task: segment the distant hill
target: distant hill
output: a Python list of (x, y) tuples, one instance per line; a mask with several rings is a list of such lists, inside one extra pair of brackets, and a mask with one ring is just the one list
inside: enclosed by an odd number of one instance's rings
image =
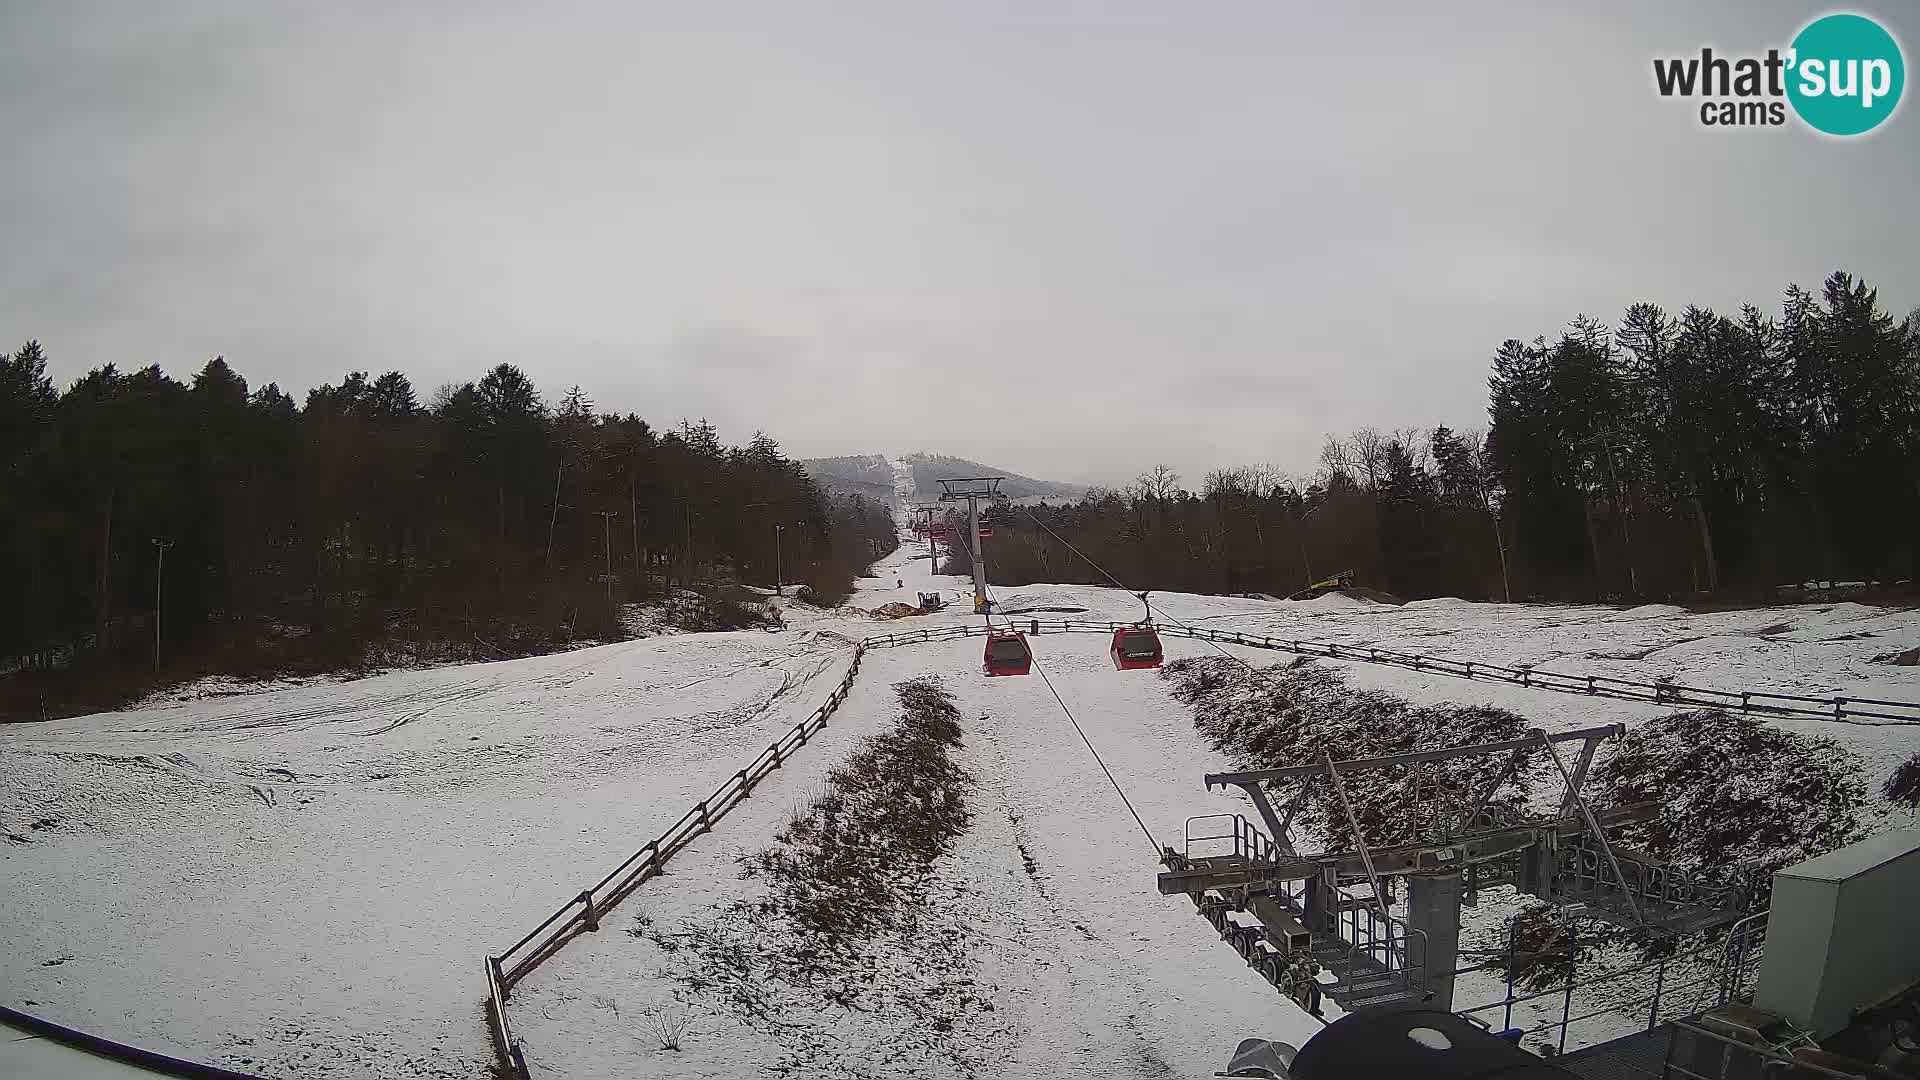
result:
[(950, 456), (922, 452), (906, 455), (903, 460), (911, 467), (918, 496), (928, 501), (936, 498), (941, 490), (939, 478), (991, 476), (1004, 476), (1000, 489), (1013, 501), (1036, 501), (1044, 499), (1057, 502), (1078, 500), (1086, 493), (1089, 485), (1064, 483), (1034, 479), (999, 467)]
[[(939, 478), (1003, 476), (1002, 491), (1014, 501), (1075, 501), (1085, 494), (1089, 486), (1035, 479), (999, 467), (947, 455), (919, 452), (900, 458), (910, 467), (915, 487), (914, 501), (933, 502), (940, 494)], [(857, 494), (889, 504), (895, 499), (895, 474), (889, 457), (877, 454), (805, 459), (800, 463), (822, 488), (840, 494)]]
[(891, 463), (882, 455), (851, 456), (805, 459), (800, 463), (823, 490), (844, 495), (857, 494), (885, 505), (891, 505), (895, 498), (895, 476)]

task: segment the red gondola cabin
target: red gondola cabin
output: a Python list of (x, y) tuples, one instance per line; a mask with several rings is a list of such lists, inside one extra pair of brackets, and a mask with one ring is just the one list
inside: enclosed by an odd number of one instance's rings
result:
[(1013, 675), (1028, 675), (1031, 669), (1032, 655), (1024, 634), (1014, 631), (998, 632), (990, 631), (986, 640), (983, 660), (985, 673), (990, 676)]
[(1112, 638), (1110, 654), (1116, 668), (1124, 670), (1159, 668), (1163, 661), (1163, 649), (1156, 630), (1153, 626), (1128, 626), (1115, 629)]

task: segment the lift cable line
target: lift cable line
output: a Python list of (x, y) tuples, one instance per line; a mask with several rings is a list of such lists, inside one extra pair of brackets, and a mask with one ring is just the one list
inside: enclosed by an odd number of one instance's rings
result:
[[(1141, 816), (1062, 696), (1029, 648), (1029, 655), (1033, 669), (1038, 674), (1089, 751), (1095, 761), (1143, 833), (1157, 858), (1162, 850)], [(989, 602), (982, 611), (991, 641), (993, 607), (991, 589), (983, 583), (982, 587)], [(1006, 621), (1011, 628), (1013, 620), (1009, 617)]]
[[(1190, 639), (1206, 641), (1212, 648), (1223, 656), (1239, 664), (1257, 679), (1275, 690), (1280, 689), (1268, 679), (1266, 674), (1243, 658), (1229, 652), (1217, 642), (1201, 636), (1189, 624), (1168, 612), (1163, 605), (1162, 612), (1171, 622), (1188, 632)], [(1116, 587), (1129, 592), (1133, 591), (1102, 566), (1048, 526), (1029, 510), (1021, 506), (1021, 512), (1030, 520), (1080, 558)], [(1135, 593), (1143, 598), (1147, 594)], [(1149, 603), (1149, 619), (1152, 610)]]
[[(1672, 868), (1611, 845), (1605, 828), (1652, 816), (1653, 803), (1594, 811), (1580, 793), (1599, 741), (1625, 732), (1618, 725), (1552, 735), (1536, 727), (1526, 740), (1337, 762), (1322, 743), (1317, 764), (1205, 777), (1207, 786), (1238, 785), (1274, 832), (1270, 845), (1256, 840), (1242, 850), (1241, 825), (1236, 823), (1234, 857), (1197, 859), (1166, 850), (1161, 892), (1184, 892), (1243, 957), (1284, 990), (1286, 959), (1301, 942), (1336, 975), (1326, 992), (1348, 1010), (1419, 999), (1452, 1010), (1460, 912), (1466, 894), (1494, 884), (1514, 884), (1519, 891), (1560, 904), (1572, 899), (1596, 918), (1677, 935), (1729, 924), (1747, 907), (1744, 889), (1718, 889), (1687, 881)], [(1344, 784), (1346, 773), (1358, 770), (1509, 752), (1508, 765), (1456, 823), (1414, 843), (1375, 850), (1367, 843)], [(1498, 789), (1533, 749), (1546, 749), (1565, 787), (1562, 805), (1550, 819), (1488, 815)], [(1348, 822), (1354, 851), (1303, 856), (1290, 845), (1289, 827), (1313, 775), (1325, 776)], [(1274, 812), (1264, 788), (1282, 777), (1302, 782), (1283, 820)], [(1402, 874), (1409, 886), (1407, 918), (1393, 917), (1385, 883)], [(1023, 507), (1027, 517), (1120, 589), (1127, 586)], [(1571, 771), (1553, 744), (1571, 738), (1584, 743)], [(1260, 929), (1235, 924), (1227, 918), (1228, 909), (1251, 912)], [(1203, 638), (1268, 686), (1266, 673)], [(1355, 916), (1348, 931), (1341, 910), (1369, 909), (1365, 928)], [(1370, 896), (1347, 895), (1354, 885), (1367, 885)], [(1176, 617), (1168, 616), (1190, 636), (1201, 637)], [(1315, 1012), (1317, 991), (1301, 1004)]]

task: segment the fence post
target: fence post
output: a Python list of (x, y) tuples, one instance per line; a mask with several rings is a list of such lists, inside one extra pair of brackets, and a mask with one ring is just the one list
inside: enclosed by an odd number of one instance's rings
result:
[(740, 790), (742, 799), (749, 798), (751, 791), (751, 784), (748, 778), (747, 770), (743, 768), (736, 773), (736, 777), (739, 781)]
[(1470, 680), (1474, 677), (1473, 674), (1474, 662), (1468, 660), (1465, 665), (1464, 677)]
[(504, 1003), (510, 993), (510, 987), (504, 972), (501, 958), (489, 954), (486, 959), (494, 978), (495, 983), (499, 986), (501, 999)]
[(1656, 971), (1656, 983), (1653, 994), (1651, 1008), (1647, 1028), (1650, 1032), (1657, 1025), (1657, 1021), (1663, 989), (1666, 966), (1666, 960), (1662, 959)]
[(1506, 991), (1504, 1005), (1503, 1031), (1510, 1031), (1512, 1027), (1512, 1009), (1514, 1002), (1515, 968), (1514, 955), (1517, 945), (1517, 928), (1510, 922), (1509, 927), (1509, 944), (1506, 968)]
[(586, 930), (591, 932), (599, 930), (599, 922), (591, 890), (581, 892), (579, 899), (584, 906), (583, 923)]
[(711, 831), (712, 826), (707, 802), (704, 800), (697, 804), (698, 816), (703, 831)]
[(1833, 699), (1834, 717), (1837, 721), (1844, 718), (1844, 705), (1847, 699), (1843, 697), (1837, 697)]
[(773, 756), (773, 767), (778, 768), (782, 766), (784, 760), (782, 751), (779, 742), (777, 741), (770, 746)]
[(1565, 1044), (1575, 981), (1574, 966), (1578, 958), (1576, 932), (1570, 923), (1567, 927), (1568, 944), (1570, 959), (1567, 978), (1567, 984), (1563, 1001), (1563, 1015), (1557, 1053), (1564, 1054)]

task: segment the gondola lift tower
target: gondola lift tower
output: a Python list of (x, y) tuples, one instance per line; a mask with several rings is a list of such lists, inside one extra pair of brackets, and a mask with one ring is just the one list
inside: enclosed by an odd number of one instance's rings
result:
[(979, 504), (982, 499), (992, 502), (1002, 497), (999, 486), (1005, 477), (986, 477), (939, 479), (943, 489), (939, 499), (943, 502), (967, 501), (968, 507), (968, 528), (974, 591), (974, 609), (977, 614), (988, 614), (988, 602), (979, 516)]

